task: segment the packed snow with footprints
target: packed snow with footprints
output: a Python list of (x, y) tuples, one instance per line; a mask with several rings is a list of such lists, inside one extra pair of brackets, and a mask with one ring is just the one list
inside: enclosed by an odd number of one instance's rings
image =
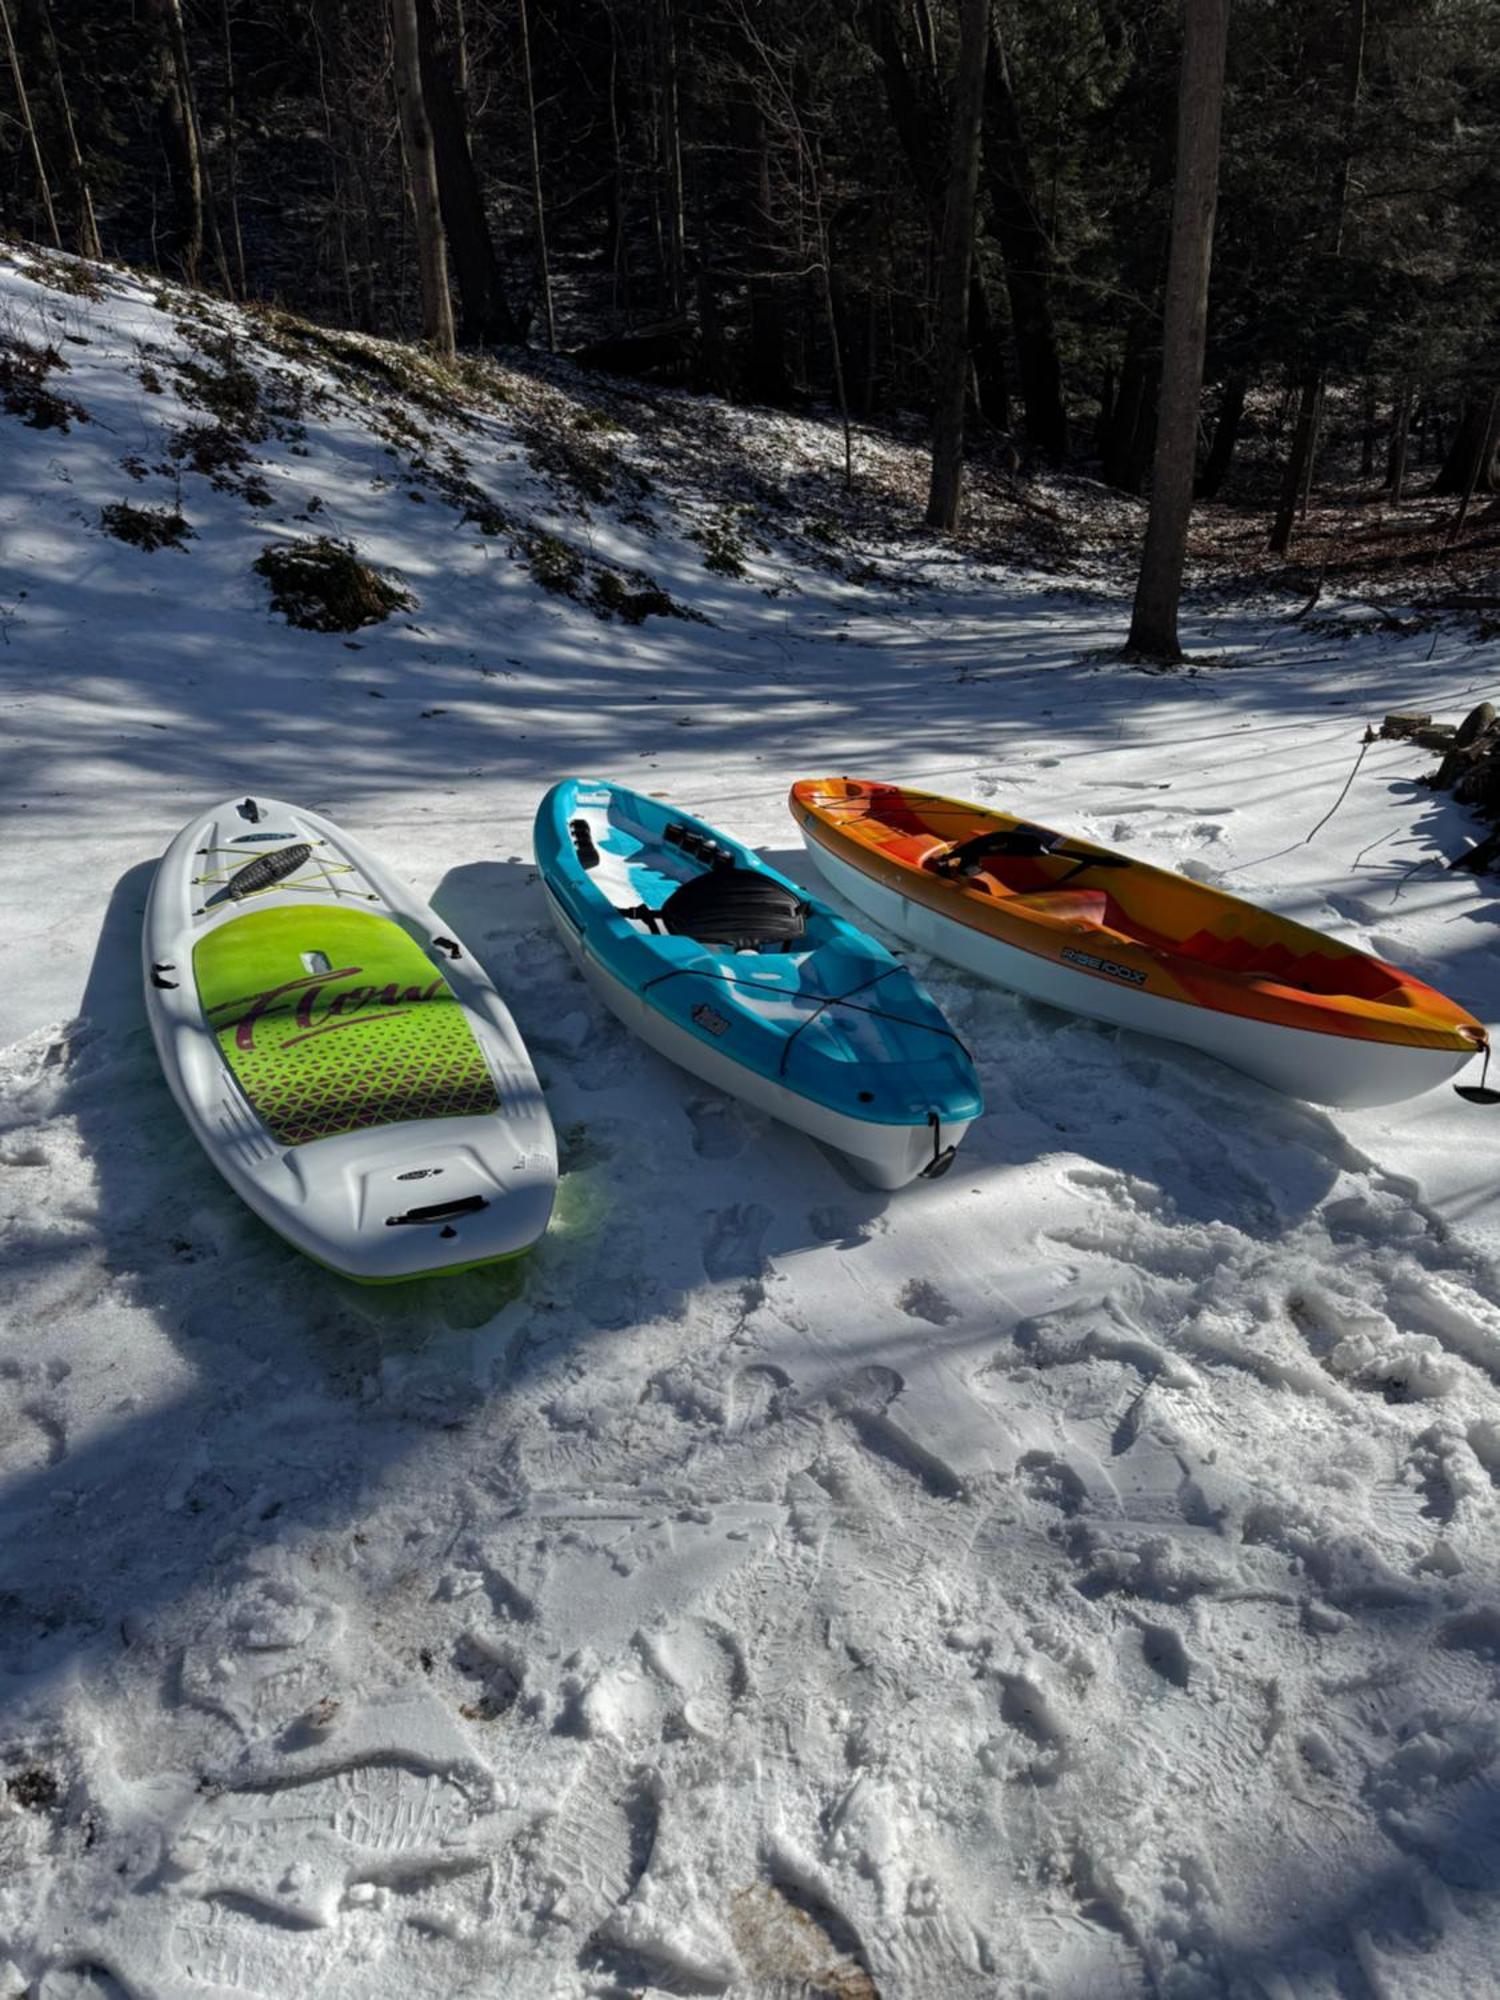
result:
[[(671, 434), (621, 431), (653, 487), (622, 505), (559, 491), (504, 403), (450, 419), (419, 406), (425, 467), (391, 459), (389, 417), (214, 306), (244, 368), (301, 378), (299, 435), (254, 444), (267, 503), (175, 473), (194, 541), (149, 553), (102, 535), (97, 510), (142, 488), (121, 457), (168, 464), (158, 432), (194, 414), (139, 384), (143, 355), (168, 382), (198, 331), (182, 303), (110, 273), (97, 300), (60, 292), (15, 255), (0, 270), (6, 328), (70, 361), (58, 385), (90, 418), (45, 430), (0, 414), (0, 622), (8, 765), (0, 1169), (7, 1329), (0, 1368), (1, 1992), (58, 2000), (280, 1995), (809, 1996), (1379, 2000), (1485, 1991), (1500, 1911), (1500, 1334), (1493, 1118), (1446, 1093), (1374, 1113), (1318, 1112), (1187, 1052), (1029, 1005), (925, 958), (913, 966), (977, 1058), (988, 1103), (947, 1178), (886, 1195), (856, 1185), (812, 1144), (653, 1057), (590, 998), (549, 925), (526, 843), (537, 796), (565, 772), (609, 772), (718, 822), (806, 881), (785, 790), (806, 772), (870, 769), (1028, 814), (1226, 885), (1405, 964), (1492, 1022), (1500, 1015), (1492, 885), (1443, 870), (1468, 831), (1405, 745), (1376, 746), (1327, 826), (1366, 717), (1402, 704), (1458, 713), (1491, 691), (1487, 651), (1458, 624), (1398, 636), (1356, 605), (1299, 624), (1282, 607), (1196, 603), (1188, 639), (1216, 665), (1168, 679), (1129, 674), (1102, 657), (1123, 629), (1118, 583), (1101, 557), (1047, 576), (867, 540), (841, 570), (812, 566), (792, 531), (837, 455), (823, 425), (659, 398)], [(562, 1148), (556, 1223), (525, 1264), (405, 1289), (362, 1291), (299, 1260), (219, 1184), (166, 1093), (138, 997), (139, 919), (156, 856), (195, 809), (248, 786), (307, 801), (364, 839), (479, 952), (528, 1041)], [(288, 630), (249, 565), (311, 500), (421, 602), (351, 637)], [(708, 617), (624, 624), (544, 587), (429, 474), (450, 445), (494, 505)], [(703, 565), (725, 459), (793, 497), (735, 579)], [(615, 412), (610, 386), (559, 371), (546, 396)]]

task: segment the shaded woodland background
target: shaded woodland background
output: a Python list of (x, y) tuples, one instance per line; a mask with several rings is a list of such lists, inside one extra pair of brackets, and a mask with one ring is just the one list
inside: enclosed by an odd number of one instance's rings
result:
[[(397, 113), (394, 18), (414, 7), (460, 345), (549, 345), (597, 364), (768, 405), (824, 404), (871, 421), (926, 415), (933, 405), (938, 271), (960, 29), (951, 0), (347, 0), (0, 0), (0, 226), (366, 331), (415, 336), (424, 329), (410, 170)], [(1282, 549), (1333, 442), (1357, 444), (1361, 475), (1396, 492), (1418, 476), (1441, 492), (1493, 491), (1500, 425), (1500, 9), (1487, 0), (1237, 0), (1232, 15), (1197, 490), (1262, 505)], [(975, 263), (968, 294), (971, 449), (996, 451), (1011, 467), (1071, 466), (1131, 494), (1147, 485), (1154, 437), (1183, 12), (1161, 0), (999, 0), (985, 62)]]

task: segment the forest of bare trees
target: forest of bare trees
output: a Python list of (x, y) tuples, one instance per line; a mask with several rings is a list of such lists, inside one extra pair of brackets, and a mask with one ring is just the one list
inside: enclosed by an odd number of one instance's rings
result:
[[(1285, 554), (1335, 441), (1357, 412), (1362, 471), (1399, 499), (1414, 481), (1467, 500), (1493, 489), (1500, 443), (1500, 14), (1490, 0), (1237, 0), (1229, 19), (1211, 287), (1195, 321), (1172, 239), (1184, 37), (1219, 32), (1222, 0), (522, 0), (68, 0), (0, 0), (0, 229), (365, 329), (428, 339), (438, 348), (535, 343), (606, 366), (758, 403), (830, 406), (844, 423), (847, 480), (859, 421), (915, 418), (933, 427), (932, 524), (950, 528), (959, 513), (963, 450), (992, 452), (1015, 470), (1065, 465), (1137, 494), (1175, 463), (1177, 488), (1262, 506), (1270, 548)], [(1203, 356), (1184, 401), (1170, 349), (1174, 287)]]

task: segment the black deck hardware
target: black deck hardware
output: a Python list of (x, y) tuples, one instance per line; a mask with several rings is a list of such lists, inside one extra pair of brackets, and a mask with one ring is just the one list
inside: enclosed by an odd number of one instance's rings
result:
[(291, 846), (257, 856), (228, 879), (223, 893), (233, 900), (241, 900), (244, 896), (267, 888), (295, 873), (312, 855), (311, 843), (297, 843)]
[(258, 822), (262, 816), (261, 809), (253, 798), (247, 797), (238, 808), (240, 816), (254, 823)]
[(1468, 1102), (1482, 1106), (1492, 1106), (1500, 1103), (1500, 1091), (1486, 1085), (1491, 1051), (1487, 1043), (1484, 1049), (1484, 1058), (1479, 1085), (1454, 1085), (1455, 1093)]
[(462, 955), (462, 949), (455, 939), (443, 935), (432, 937), (432, 943), (434, 948), (441, 951), (452, 960), (457, 961)]
[(443, 1202), (411, 1208), (403, 1213), (386, 1217), (386, 1226), (418, 1225), (442, 1222), (465, 1215), (477, 1213), (489, 1205), (487, 1198), (479, 1194)]
[(175, 964), (153, 962), (151, 969), (151, 982), (153, 987), (168, 990), (177, 990), (178, 981), (162, 976), (176, 970)]
[(599, 852), (586, 819), (579, 817), (570, 821), (569, 830), (581, 866), (587, 871), (597, 868), (600, 862)]

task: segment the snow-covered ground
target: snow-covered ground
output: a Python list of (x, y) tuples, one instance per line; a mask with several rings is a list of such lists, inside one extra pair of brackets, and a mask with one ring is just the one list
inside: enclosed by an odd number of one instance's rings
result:
[[(1493, 1992), (1500, 1921), (1500, 1210), (1493, 1117), (1444, 1093), (1389, 1112), (1334, 1116), (1275, 1096), (1204, 1059), (1026, 1005), (928, 962), (918, 967), (980, 1061), (989, 1106), (948, 1179), (885, 1197), (851, 1185), (815, 1147), (674, 1072), (598, 1012), (548, 929), (528, 844), (537, 796), (568, 770), (620, 775), (720, 821), (803, 872), (784, 798), (798, 774), (880, 772), (992, 801), (1212, 878), (1403, 962), (1492, 1021), (1500, 1015), (1494, 884), (1443, 870), (1471, 831), (1408, 746), (1375, 745), (1329, 823), (1367, 718), (1399, 705), (1458, 715), (1495, 687), (1495, 662), (1457, 625), (1399, 635), (1355, 606), (1297, 623), (1280, 607), (1195, 606), (1186, 636), (1215, 666), (1157, 678), (1107, 660), (1125, 621), (1119, 578), (984, 567), (910, 544), (806, 561), (837, 441), (817, 424), (680, 405), (789, 509), (740, 577), (704, 567), (728, 503), (641, 432), (618, 446), (653, 482), (571, 502), (525, 439), (598, 400), (563, 377), (530, 420), (501, 404), (397, 421), (307, 362), (237, 344), (235, 363), (281, 385), (281, 415), (221, 490), (167, 456), (167, 432), (206, 421), (181, 366), (213, 331), (118, 275), (95, 301), (38, 282), (0, 261), (0, 332), (62, 356), (46, 385), (88, 412), (64, 432), (0, 413), (0, 621), (6, 832), (0, 851), (0, 1215), (6, 1319), (0, 1379), (0, 1993), (64, 1997), (810, 1995), (1386, 1999)], [(155, 857), (198, 805), (249, 789), (323, 809), (392, 860), (484, 956), (536, 1056), (564, 1153), (556, 1226), (523, 1269), (371, 1293), (321, 1273), (271, 1237), (214, 1176), (166, 1094), (138, 997), (138, 922)], [(349, 537), (420, 602), (351, 638), (289, 630), (249, 566), (266, 541), (324, 531)], [(539, 520), (594, 564), (641, 571), (705, 619), (624, 624), (537, 586), (515, 539)], [(148, 554), (100, 532), (101, 507), (175, 500), (196, 539)], [(487, 536), (454, 505), (452, 446), (510, 526)]]

